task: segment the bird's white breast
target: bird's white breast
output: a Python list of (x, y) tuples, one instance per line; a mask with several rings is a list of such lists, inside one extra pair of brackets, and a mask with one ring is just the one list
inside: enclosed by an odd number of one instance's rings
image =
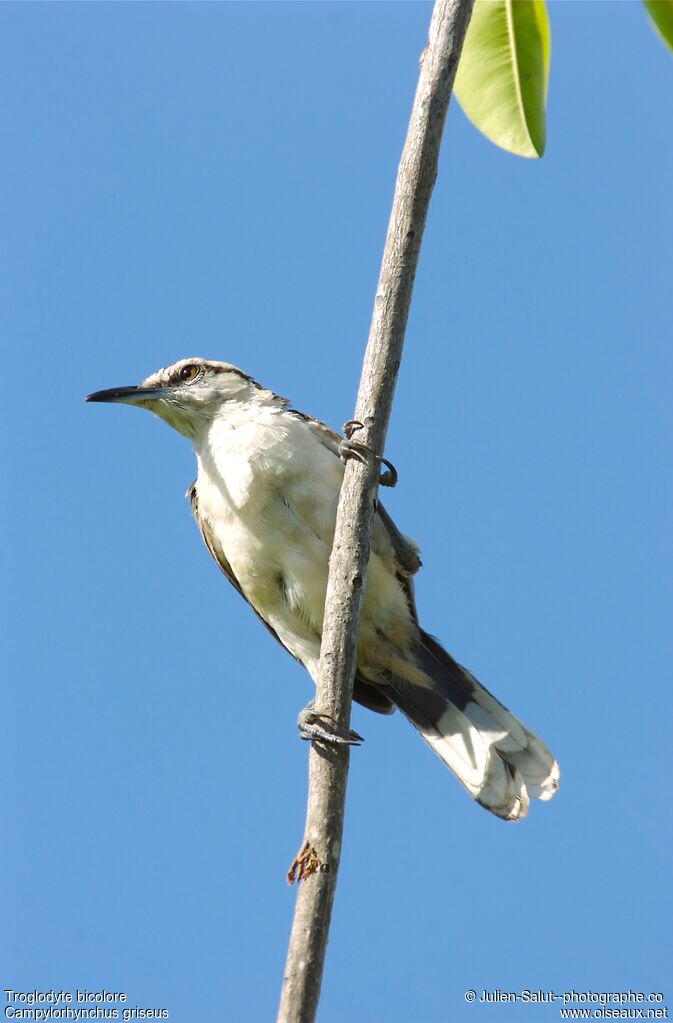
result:
[(199, 508), (248, 600), (271, 625), (284, 643), (311, 671), (318, 655), (329, 557), (332, 543), (338, 493), (343, 473), (343, 463), (314, 436), (305, 421), (274, 408), (241, 409), (215, 421), (197, 448), (199, 467), (197, 485)]

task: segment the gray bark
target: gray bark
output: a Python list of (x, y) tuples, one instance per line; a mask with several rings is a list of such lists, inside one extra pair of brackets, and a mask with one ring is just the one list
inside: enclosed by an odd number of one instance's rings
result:
[[(419, 80), (398, 174), (354, 418), (365, 426), (354, 438), (376, 452), (383, 451), (402, 349), (419, 252), (429, 203), (436, 176), (440, 143), (455, 74), (474, 0), (437, 0), (433, 11), (427, 48), (422, 56)], [(278, 1015), (279, 1023), (312, 1023), (316, 1015), (342, 842), (349, 747), (327, 747), (322, 743), (312, 743), (309, 755), (308, 805), (301, 871), (305, 876), (299, 885)], [(351, 458), (347, 463), (339, 501), (326, 600), (319, 683), (315, 703), (318, 712), (333, 723), (340, 734), (348, 734), (357, 652), (357, 638), (375, 506), (379, 468), (372, 458), (363, 463)]]

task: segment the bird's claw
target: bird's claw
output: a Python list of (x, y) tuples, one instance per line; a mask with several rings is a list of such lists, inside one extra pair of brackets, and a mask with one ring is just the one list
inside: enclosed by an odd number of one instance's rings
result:
[(350, 458), (355, 458), (362, 462), (366, 462), (368, 458), (372, 458), (379, 464), (385, 465), (387, 471), (381, 474), (379, 478), (379, 485), (387, 487), (394, 487), (398, 480), (398, 474), (394, 465), (388, 460), (372, 451), (368, 446), (352, 440), (354, 433), (364, 428), (362, 422), (351, 420), (345, 423), (343, 428), (344, 436), (339, 445), (339, 455), (344, 462)]
[(347, 440), (351, 439), (355, 432), (364, 428), (364, 424), (362, 422), (355, 420), (350, 420), (344, 423), (343, 428), (344, 435)]
[(308, 741), (320, 741), (332, 746), (361, 745), (364, 740), (356, 731), (349, 731), (348, 736), (343, 736), (337, 733), (329, 719), (317, 713), (312, 702), (299, 713), (297, 721), (301, 739)]

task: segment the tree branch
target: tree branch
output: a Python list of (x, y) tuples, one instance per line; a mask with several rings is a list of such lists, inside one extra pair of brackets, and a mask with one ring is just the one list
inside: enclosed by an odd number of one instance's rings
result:
[[(474, 0), (436, 0), (405, 144), (401, 158), (354, 417), (364, 426), (356, 438), (375, 452), (383, 452), (401, 354), (427, 209), (436, 177), (440, 142), (454, 78)], [(348, 747), (333, 747), (312, 743), (309, 755), (309, 787), (301, 883), (298, 892), (278, 1016), (279, 1023), (311, 1023), (316, 1015), (341, 848), (349, 754)], [(378, 483), (378, 465), (372, 458), (363, 463), (352, 458), (347, 462), (339, 501), (327, 592), (321, 652), (320, 676), (315, 705), (321, 716), (330, 719), (340, 734), (348, 733), (357, 653), (357, 640)]]

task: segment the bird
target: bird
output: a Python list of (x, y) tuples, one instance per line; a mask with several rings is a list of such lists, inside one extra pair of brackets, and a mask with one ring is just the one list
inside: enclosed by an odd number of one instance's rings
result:
[[(291, 403), (230, 363), (190, 357), (156, 371), (138, 385), (101, 390), (87, 396), (86, 401), (128, 404), (150, 410), (192, 443), (197, 463), (197, 476), (187, 493), (205, 545), (222, 572), (276, 639), (317, 681), (329, 560), (333, 539), (338, 498), (344, 472), (343, 438), (320, 421), (291, 407)], [(419, 547), (399, 531), (381, 503), (377, 502), (358, 639), (353, 700), (383, 715), (399, 709), (477, 803), (501, 819), (515, 822), (526, 816), (530, 799), (549, 800), (558, 789), (559, 765), (544, 744), (419, 625), (414, 595), (414, 576), (420, 566)], [(309, 714), (298, 722), (307, 737), (329, 738)]]

